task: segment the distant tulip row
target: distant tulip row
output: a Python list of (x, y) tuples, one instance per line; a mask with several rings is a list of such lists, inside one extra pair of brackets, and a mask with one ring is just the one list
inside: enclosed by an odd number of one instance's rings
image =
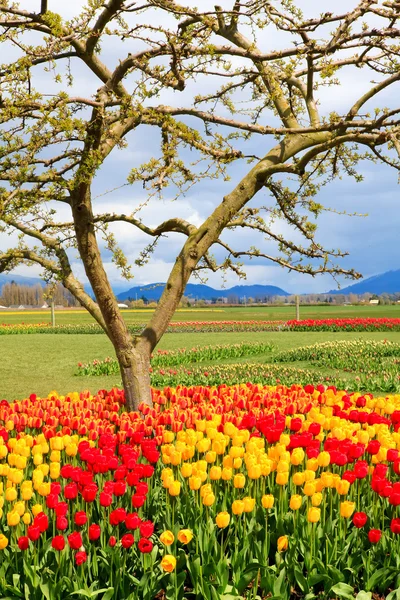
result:
[[(167, 333), (245, 332), (270, 331), (336, 331), (345, 332), (400, 331), (400, 318), (336, 318), (332, 319), (279, 320), (253, 320), (189, 321), (173, 321), (168, 325)], [(53, 327), (50, 323), (27, 323), (13, 324), (1, 323), (0, 328), (0, 335), (39, 333), (80, 334), (101, 334), (105, 332), (98, 324), (90, 324), (58, 325)], [(128, 328), (133, 334), (138, 334), (145, 328), (145, 324), (129, 324)]]

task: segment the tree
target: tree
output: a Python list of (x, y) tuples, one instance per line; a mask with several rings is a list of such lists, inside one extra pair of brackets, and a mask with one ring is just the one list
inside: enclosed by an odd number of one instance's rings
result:
[[(207, 5), (201, 10), (170, 0), (91, 0), (71, 21), (47, 9), (47, 1), (38, 2), (38, 12), (28, 12), (9, 0), (0, 0), (0, 29), (6, 60), (0, 67), (0, 175), (5, 185), (0, 191), (0, 217), (4, 233), (19, 232), (19, 243), (0, 254), (0, 271), (10, 271), (22, 261), (41, 265), (45, 278), (60, 281), (96, 319), (113, 343), (120, 366), (128, 407), (135, 408), (142, 399), (150, 404), (149, 356), (167, 328), (191, 275), (204, 269), (230, 269), (243, 276), (242, 259), (263, 258), (300, 273), (358, 276), (334, 261), (346, 253), (325, 247), (316, 237), (316, 219), (324, 208), (315, 198), (321, 186), (345, 172), (360, 180), (356, 167), (363, 158), (400, 168), (399, 109), (372, 105), (379, 93), (399, 83), (399, 13), (397, 1), (360, 0), (347, 13), (317, 12), (313, 18), (304, 17), (294, 1), (236, 0), (226, 9)], [(225, 194), (201, 225), (196, 226), (176, 215), (155, 226), (145, 224), (133, 202), (131, 215), (100, 211), (93, 197), (93, 187), (110, 154), (135, 145), (135, 134), (153, 129), (160, 142), (160, 155), (130, 170), (127, 183), (147, 189), (146, 204), (167, 189), (175, 198), (206, 178), (225, 179)], [(129, 265), (111, 230), (114, 223), (129, 223), (135, 231), (147, 234), (150, 241), (135, 262), (145, 265), (162, 236), (178, 232), (185, 237), (161, 298), (142, 334), (132, 338), (118, 309), (102, 260), (99, 237), (104, 238), (124, 276), (130, 277)], [(340, 74), (348, 68), (369, 70), (374, 81), (343, 114), (327, 113), (317, 102), (320, 86), (340, 85)], [(230, 247), (223, 232), (244, 228), (277, 244), (277, 252), (257, 248), (239, 249)], [(71, 270), (72, 247), (76, 246), (98, 303), (92, 300)], [(84, 68), (85, 82), (93, 91), (85, 96), (75, 93), (73, 76)], [(275, 222), (285, 220), (296, 235), (291, 240), (281, 234)], [(276, 51), (263, 49), (263, 43), (274, 34), (278, 36)], [(213, 248), (226, 252), (220, 261), (210, 253)]]

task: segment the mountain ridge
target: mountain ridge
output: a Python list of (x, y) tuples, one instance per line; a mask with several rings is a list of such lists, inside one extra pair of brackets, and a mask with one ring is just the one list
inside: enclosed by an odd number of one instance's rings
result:
[[(194, 284), (188, 283), (185, 289), (184, 295), (188, 297), (206, 300), (210, 300), (213, 298), (227, 298), (231, 295), (235, 295), (240, 298), (247, 297), (264, 296), (268, 297), (277, 295), (286, 296), (291, 295), (281, 288), (271, 285), (238, 285), (225, 289), (216, 289), (204, 284)], [(139, 298), (144, 296), (149, 300), (159, 300), (166, 284), (159, 282), (157, 283), (134, 287), (117, 295), (118, 300), (125, 300)]]
[(379, 295), (385, 293), (391, 294), (400, 292), (400, 269), (396, 270), (392, 270), (369, 277), (339, 290), (331, 290), (325, 294), (342, 294), (346, 295), (352, 293), (360, 295), (365, 293), (369, 293)]

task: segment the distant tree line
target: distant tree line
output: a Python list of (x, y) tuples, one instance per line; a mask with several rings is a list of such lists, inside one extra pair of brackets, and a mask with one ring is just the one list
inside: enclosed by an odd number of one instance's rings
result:
[(7, 307), (14, 306), (24, 306), (41, 307), (46, 303), (50, 303), (53, 298), (55, 305), (67, 307), (74, 306), (79, 306), (79, 302), (74, 297), (63, 285), (59, 284), (52, 286), (43, 287), (39, 283), (35, 285), (22, 285), (12, 281), (3, 285), (1, 289), (0, 304)]
[[(226, 297), (214, 297), (208, 300), (183, 296), (178, 307), (183, 308), (192, 306), (203, 307), (210, 305), (252, 306), (253, 305), (276, 305), (295, 304), (296, 300), (296, 295), (276, 295), (272, 296), (258, 295), (254, 297), (248, 296), (239, 296), (235, 294), (230, 294)], [(330, 304), (334, 305), (353, 304), (365, 304), (370, 302), (370, 300), (379, 300), (379, 304), (391, 304), (400, 301), (400, 292), (391, 294), (386, 293), (378, 295), (370, 293), (356, 294), (352, 293), (348, 294), (304, 294), (299, 296), (300, 304)], [(129, 299), (124, 302), (131, 308), (155, 308), (157, 305), (157, 301), (142, 297), (136, 300)]]

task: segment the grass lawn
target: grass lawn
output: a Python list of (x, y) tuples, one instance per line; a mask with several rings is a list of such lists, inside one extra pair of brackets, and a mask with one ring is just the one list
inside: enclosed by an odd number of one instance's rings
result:
[[(109, 389), (120, 382), (119, 376), (89, 377), (75, 377), (74, 373), (78, 362), (88, 362), (94, 359), (103, 359), (107, 356), (113, 356), (112, 346), (105, 335), (31, 334), (0, 336), (1, 367), (0, 372), (0, 400), (4, 398), (10, 401), (23, 398), (33, 392), (39, 395), (47, 395), (50, 391), (55, 390), (62, 394), (85, 389), (95, 392), (100, 389)], [(395, 342), (400, 342), (400, 332), (347, 333), (323, 332), (245, 332), (241, 333), (214, 333), (166, 334), (158, 347), (164, 349), (221, 344), (230, 344), (244, 342), (272, 342), (280, 350), (326, 341), (357, 339), (389, 340)], [(268, 363), (270, 354), (263, 357), (249, 358), (250, 363), (263, 360)], [(302, 368), (308, 368), (307, 363), (301, 363)]]
[[(173, 321), (210, 321), (233, 320), (285, 320), (296, 319), (295, 308), (292, 304), (291, 306), (239, 307), (228, 307), (218, 306), (201, 309), (197, 308), (179, 309), (173, 317)], [(337, 306), (328, 304), (321, 306), (310, 306), (300, 307), (300, 319), (315, 319), (357, 317), (381, 317), (400, 318), (400, 305), (374, 306), (367, 305), (363, 306)], [(50, 310), (24, 311), (11, 311), (1, 310), (0, 315), (0, 323), (51, 323)], [(83, 309), (72, 310), (56, 310), (56, 325), (92, 323), (94, 319)], [(138, 309), (136, 310), (123, 310), (122, 314), (128, 323), (146, 323), (152, 313), (152, 309)]]

